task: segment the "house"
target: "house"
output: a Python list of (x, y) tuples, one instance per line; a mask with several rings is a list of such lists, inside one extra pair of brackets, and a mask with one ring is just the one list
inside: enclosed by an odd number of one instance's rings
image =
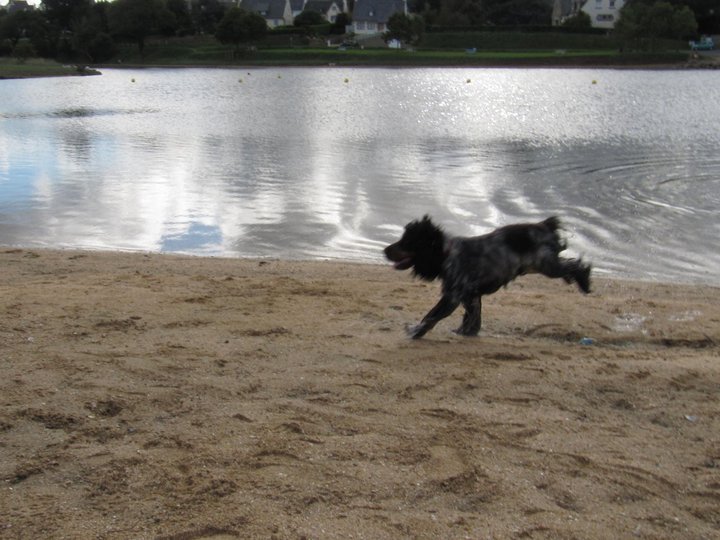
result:
[(610, 29), (614, 28), (615, 24), (620, 17), (620, 11), (625, 4), (625, 0), (587, 0), (581, 9), (590, 16), (592, 27), (597, 28)]
[(555, 0), (553, 5), (552, 20), (552, 25), (561, 25), (566, 19), (575, 15), (580, 11), (587, 13), (591, 21), (592, 28), (613, 29), (620, 16), (620, 11), (625, 4), (625, 0)]
[(30, 5), (24, 0), (9, 0), (6, 7), (8, 13), (10, 14), (21, 11), (30, 11), (34, 9), (34, 6)]
[(269, 28), (293, 25), (294, 18), (304, 11), (311, 10), (319, 12), (327, 21), (334, 23), (338, 15), (343, 12), (347, 12), (347, 0), (241, 0), (239, 5), (242, 9), (260, 14), (267, 22)]
[(239, 6), (244, 10), (260, 14), (266, 21), (269, 28), (275, 28), (281, 26), (289, 26), (293, 24), (293, 18), (290, 0), (242, 0)]
[(344, 8), (345, 2), (340, 0), (307, 0), (302, 11), (312, 11), (320, 13), (327, 22), (335, 23), (338, 15), (346, 11)]
[(351, 31), (358, 35), (368, 35), (381, 34), (387, 31), (387, 22), (392, 15), (399, 12), (408, 15), (406, 0), (356, 0), (352, 16), (352, 20)]
[(290, 0), (292, 15), (293, 19), (299, 15), (304, 10), (305, 6), (306, 0)]

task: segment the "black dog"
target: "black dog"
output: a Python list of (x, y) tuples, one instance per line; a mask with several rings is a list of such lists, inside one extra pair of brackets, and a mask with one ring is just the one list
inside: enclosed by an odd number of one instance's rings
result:
[(442, 298), (418, 324), (408, 328), (408, 334), (414, 339), (420, 338), (430, 330), (442, 319), (450, 315), (462, 303), (465, 309), (462, 324), (455, 332), (465, 336), (477, 336), (481, 326), (481, 297), (495, 292), (520, 275), (536, 272), (552, 278), (562, 278), (568, 283), (575, 282), (584, 293), (590, 293), (590, 265), (583, 263), (581, 259), (563, 259), (558, 254), (567, 247), (557, 232), (561, 223), (556, 216), (536, 224), (518, 224), (505, 226), (485, 235), (474, 237), (450, 237), (426, 215), (423, 219), (409, 223), (399, 241), (386, 247), (384, 253), (398, 271), (413, 268), (414, 274), (428, 281), (438, 278), (442, 280)]

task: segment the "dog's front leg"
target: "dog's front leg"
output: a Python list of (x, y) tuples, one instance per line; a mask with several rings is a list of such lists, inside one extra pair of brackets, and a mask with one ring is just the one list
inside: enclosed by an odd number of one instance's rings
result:
[(462, 324), (455, 332), (456, 333), (463, 336), (477, 336), (481, 327), (481, 297), (478, 297), (463, 301), (463, 305), (465, 309)]
[(430, 330), (442, 319), (452, 314), (459, 304), (459, 303), (448, 296), (443, 296), (440, 300), (426, 315), (419, 324), (407, 327), (407, 334), (413, 339), (418, 339), (425, 335)]

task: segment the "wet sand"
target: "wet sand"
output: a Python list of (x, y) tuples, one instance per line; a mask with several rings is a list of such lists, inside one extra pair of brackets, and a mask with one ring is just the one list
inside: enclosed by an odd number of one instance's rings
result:
[(720, 288), (596, 280), (593, 294), (584, 296), (562, 281), (524, 277), (484, 301), (484, 328), (479, 338), (460, 338), (449, 331), (459, 324), (459, 312), (418, 342), (406, 339), (403, 330), (437, 301), (438, 284), (424, 284), (386, 266), (323, 262), (291, 262), (0, 248), (0, 538), (200, 539), (459, 538), (717, 538), (720, 533)]

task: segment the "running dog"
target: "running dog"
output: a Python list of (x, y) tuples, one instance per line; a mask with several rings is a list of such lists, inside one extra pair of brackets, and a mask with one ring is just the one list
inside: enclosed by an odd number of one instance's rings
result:
[(461, 326), (455, 332), (464, 336), (477, 336), (481, 327), (481, 296), (492, 294), (519, 276), (528, 273), (540, 273), (551, 278), (562, 278), (568, 283), (575, 282), (583, 293), (589, 293), (591, 266), (580, 259), (568, 259), (558, 256), (567, 247), (558, 232), (562, 225), (557, 217), (551, 217), (541, 222), (532, 224), (515, 224), (502, 227), (488, 234), (474, 237), (449, 236), (427, 216), (407, 224), (400, 240), (386, 247), (384, 253), (397, 270), (413, 269), (415, 275), (427, 281), (442, 280), (442, 298), (417, 325), (408, 327), (407, 332), (412, 339), (419, 339), (462, 304), (465, 310)]

